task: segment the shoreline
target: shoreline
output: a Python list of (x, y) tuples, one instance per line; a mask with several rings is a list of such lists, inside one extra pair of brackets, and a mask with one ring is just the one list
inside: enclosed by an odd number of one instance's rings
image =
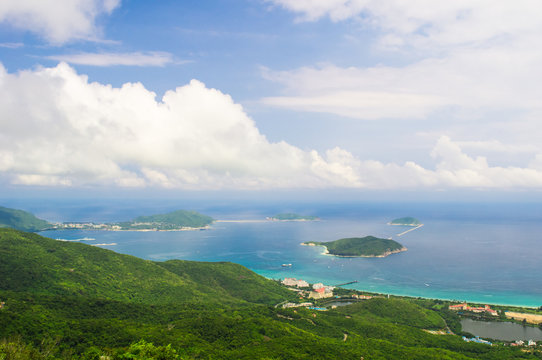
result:
[(383, 258), (388, 256), (394, 254), (407, 251), (408, 250), (404, 245), (401, 249), (390, 251), (388, 251), (380, 255), (343, 255), (331, 254), (328, 249), (326, 245), (320, 245), (312, 243), (306, 243), (304, 242), (299, 244), (306, 246), (319, 246), (324, 248), (324, 252), (322, 252), (322, 255), (339, 257), (344, 258)]

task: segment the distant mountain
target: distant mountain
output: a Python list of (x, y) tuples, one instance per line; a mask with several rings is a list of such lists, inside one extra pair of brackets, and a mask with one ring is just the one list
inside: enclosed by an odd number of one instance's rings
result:
[(4, 228), (6, 227), (15, 229), (25, 231), (35, 232), (45, 230), (54, 226), (50, 223), (36, 217), (32, 214), (28, 212), (21, 210), (13, 209), (4, 207), (0, 207), (0, 228)]
[(422, 224), (418, 219), (411, 217), (401, 217), (403, 218), (398, 218), (393, 220), (388, 224), (393, 225), (413, 226), (418, 226)]
[(308, 245), (312, 245), (325, 246), (329, 254), (338, 256), (357, 257), (384, 257), (394, 253), (406, 251), (406, 248), (395, 240), (378, 238), (373, 236), (367, 236), (362, 238), (345, 238), (329, 242), (308, 242), (303, 244)]

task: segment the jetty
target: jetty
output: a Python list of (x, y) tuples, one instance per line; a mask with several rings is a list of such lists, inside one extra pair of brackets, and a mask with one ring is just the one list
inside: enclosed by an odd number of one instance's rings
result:
[(399, 234), (397, 234), (397, 237), (399, 237), (407, 233), (418, 229), (424, 226), (424, 224), (421, 224), (413, 228), (407, 230)]
[(352, 281), (346, 283), (342, 283), (337, 285), (335, 285), (335, 287), (339, 287), (348, 285), (356, 283), (358, 283), (358, 281), (356, 280)]

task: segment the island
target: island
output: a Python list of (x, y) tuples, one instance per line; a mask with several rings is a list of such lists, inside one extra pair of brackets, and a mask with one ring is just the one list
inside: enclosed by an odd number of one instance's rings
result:
[(309, 216), (301, 215), (293, 213), (281, 213), (271, 217), (267, 217), (266, 219), (270, 221), (316, 221), (321, 220), (317, 217), (315, 216)]
[(302, 245), (313, 246), (321, 246), (326, 247), (325, 254), (328, 254), (343, 257), (385, 257), (392, 254), (402, 252), (408, 250), (404, 246), (394, 240), (379, 238), (372, 236), (367, 236), (360, 238), (345, 238), (328, 242), (308, 242), (302, 243)]
[(21, 210), (3, 207), (0, 206), (0, 228), (11, 228), (23, 231), (36, 232), (54, 228), (54, 225), (44, 220), (38, 218), (31, 213)]
[(401, 217), (403, 218), (399, 218), (395, 219), (388, 223), (390, 225), (413, 226), (416, 227), (422, 225), (423, 225), (418, 219), (411, 217)]

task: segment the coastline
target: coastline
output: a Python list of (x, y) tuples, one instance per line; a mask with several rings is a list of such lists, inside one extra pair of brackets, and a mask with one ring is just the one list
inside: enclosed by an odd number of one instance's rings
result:
[(324, 248), (324, 252), (322, 252), (322, 255), (332, 256), (344, 258), (383, 258), (388, 256), (394, 254), (407, 251), (408, 250), (404, 245), (401, 249), (390, 251), (388, 251), (380, 255), (343, 255), (331, 254), (328, 249), (325, 245), (320, 245), (312, 243), (306, 243), (304, 242), (299, 244), (306, 246), (319, 246)]

